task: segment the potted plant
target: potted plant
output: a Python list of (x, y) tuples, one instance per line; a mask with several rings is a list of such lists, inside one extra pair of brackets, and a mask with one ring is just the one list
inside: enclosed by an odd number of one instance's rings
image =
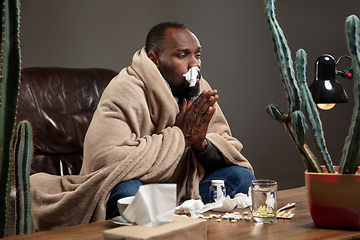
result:
[(19, 40), (20, 6), (19, 0), (4, 0), (2, 4), (2, 27), (1, 50), (0, 85), (0, 197), (0, 238), (7, 236), (10, 222), (10, 191), (12, 182), (14, 182), (16, 188), (15, 213), (15, 233), (18, 234), (33, 232), (31, 213), (31, 205), (29, 179), (30, 165), (33, 151), (32, 132), (29, 122), (25, 121), (20, 123), (17, 131), (15, 131), (15, 120), (17, 105), (18, 91), (20, 79), (20, 45)]
[[(266, 112), (271, 118), (284, 125), (287, 133), (295, 144), (304, 162), (306, 170), (305, 175), (305, 183), (309, 208), (314, 222), (317, 227), (360, 230), (360, 176), (357, 172), (360, 158), (360, 92), (360, 24), (357, 16), (351, 15), (346, 19), (345, 30), (348, 48), (353, 67), (355, 104), (348, 137), (346, 139), (341, 160), (339, 167), (334, 167), (327, 149), (319, 113), (312, 97), (306, 81), (306, 67), (307, 61), (306, 52), (302, 49), (297, 51), (295, 60), (296, 74), (294, 68), (290, 50), (283, 32), (275, 16), (274, 0), (264, 0), (264, 9), (272, 36), (275, 54), (279, 69), (281, 79), (284, 85), (288, 103), (288, 113), (284, 113), (274, 104), (267, 105)], [(308, 128), (310, 130), (325, 166), (321, 166), (319, 162), (306, 143)]]

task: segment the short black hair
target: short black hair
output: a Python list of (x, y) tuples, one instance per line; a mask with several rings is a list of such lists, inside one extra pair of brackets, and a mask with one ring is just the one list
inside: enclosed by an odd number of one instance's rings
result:
[(162, 41), (165, 34), (166, 29), (168, 28), (179, 29), (184, 29), (188, 30), (188, 28), (183, 24), (179, 22), (162, 22), (152, 27), (147, 36), (146, 41), (145, 49), (148, 54), (151, 51), (157, 52), (161, 52), (162, 48)]

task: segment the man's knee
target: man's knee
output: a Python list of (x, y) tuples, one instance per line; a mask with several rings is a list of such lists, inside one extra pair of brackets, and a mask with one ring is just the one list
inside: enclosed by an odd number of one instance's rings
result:
[(255, 177), (252, 171), (246, 168), (239, 166), (232, 166), (227, 169), (227, 176), (225, 180), (225, 182), (231, 193), (230, 196), (233, 197), (238, 193), (242, 192), (243, 193), (247, 193), (249, 188), (251, 184), (251, 181), (255, 179)]
[(123, 182), (120, 183), (114, 187), (111, 193), (111, 195), (116, 195), (120, 197), (121, 198), (130, 196), (134, 196), (137, 192), (142, 184), (139, 180), (135, 179), (133, 179)]
[(202, 199), (205, 203), (209, 202), (209, 188), (211, 184), (211, 180), (215, 180), (216, 179), (220, 180), (224, 180), (226, 189), (226, 194), (233, 198), (237, 193), (248, 193), (248, 190), (251, 184), (251, 181), (255, 179), (255, 177), (251, 170), (237, 165), (228, 166), (223, 168), (218, 169), (214, 171), (208, 175), (206, 175), (200, 183), (199, 189)]
[(142, 184), (139, 180), (135, 179), (133, 179), (128, 181), (122, 182), (115, 186), (111, 192), (107, 203), (106, 218), (107, 219), (109, 219), (119, 215), (117, 208), (117, 201), (121, 198), (132, 196), (134, 196), (137, 192)]
[(232, 166), (232, 170), (234, 171), (234, 176), (236, 179), (237, 177), (239, 181), (246, 180), (250, 181), (255, 179), (255, 177), (252, 171), (244, 167), (238, 166)]

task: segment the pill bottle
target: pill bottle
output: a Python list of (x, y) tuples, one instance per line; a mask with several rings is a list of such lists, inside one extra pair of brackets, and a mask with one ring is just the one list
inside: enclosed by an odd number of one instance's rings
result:
[(226, 195), (226, 190), (224, 182), (224, 180), (212, 180), (209, 192), (209, 198), (210, 202), (216, 202), (219, 198), (223, 196), (225, 197)]

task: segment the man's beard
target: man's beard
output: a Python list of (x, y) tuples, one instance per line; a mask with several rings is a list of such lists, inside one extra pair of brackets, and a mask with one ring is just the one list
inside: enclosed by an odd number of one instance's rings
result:
[(194, 97), (198, 96), (200, 90), (199, 81), (194, 87), (190, 87), (184, 84), (183, 84), (179, 86), (175, 89), (172, 89), (173, 95), (178, 98), (179, 102), (181, 103), (183, 99), (185, 99), (189, 101), (194, 100)]
[(193, 87), (189, 87), (185, 79), (185, 77), (183, 82), (182, 83), (178, 85), (174, 85), (176, 76), (174, 75), (172, 70), (166, 66), (164, 66), (164, 71), (162, 74), (163, 76), (169, 84), (171, 88), (173, 96), (178, 98), (179, 105), (181, 106), (183, 98), (189, 101), (193, 101), (195, 97), (199, 95), (200, 90), (200, 86), (199, 82)]

